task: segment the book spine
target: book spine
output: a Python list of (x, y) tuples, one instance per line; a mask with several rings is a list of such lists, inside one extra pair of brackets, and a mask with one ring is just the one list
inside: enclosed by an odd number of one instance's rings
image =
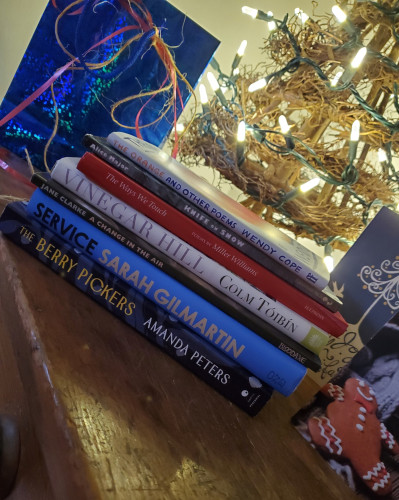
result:
[(327, 286), (323, 291), (315, 287), (309, 282), (303, 279), (243, 239), (237, 234), (228, 229), (181, 195), (178, 191), (174, 191), (170, 186), (161, 182), (158, 178), (153, 176), (144, 169), (133, 162), (106, 143), (105, 139), (87, 133), (83, 138), (82, 143), (89, 151), (108, 163), (115, 169), (131, 178), (155, 194), (164, 201), (178, 209), (195, 222), (219, 237), (221, 241), (229, 244), (242, 253), (248, 266), (252, 265), (252, 261), (256, 262), (333, 312), (338, 311), (342, 303)]
[(190, 328), (279, 392), (286, 396), (292, 393), (306, 374), (306, 368), (247, 328), (183, 285), (136, 254), (132, 253), (121, 244), (105, 235), (78, 216), (44, 194), (41, 190), (37, 189), (33, 194), (27, 206), (27, 213), (51, 229), (62, 238), (90, 257), (97, 263), (116, 275)]
[[(122, 320), (154, 344), (233, 403), (252, 416), (256, 415), (271, 397), (272, 390), (268, 385), (264, 384), (245, 369), (171, 317), (165, 311), (117, 278), (58, 238), (50, 231), (24, 216), (21, 203), (13, 203), (8, 205), (0, 218), (0, 228), (8, 238), (113, 314)], [(54, 255), (61, 256), (54, 260)]]
[(260, 319), (201, 279), (188, 272), (174, 260), (165, 255), (133, 233), (126, 230), (104, 214), (87, 204), (73, 193), (67, 190), (44, 174), (37, 173), (32, 176), (32, 182), (52, 198), (70, 209), (92, 225), (122, 244), (131, 251), (135, 252), (197, 293), (220, 309), (248, 327), (263, 338), (308, 368), (314, 371), (319, 371), (321, 367), (321, 362), (319, 357), (311, 351), (302, 346), (270, 325), (266, 325), (264, 321)]
[[(114, 170), (110, 165), (87, 152), (80, 160), (77, 167), (79, 171), (114, 198), (107, 203), (103, 200), (98, 205), (101, 211), (113, 204), (126, 203), (123, 207), (124, 215), (117, 221), (124, 226), (127, 220), (130, 229), (131, 214), (126, 205), (133, 208), (150, 219), (145, 220), (147, 237), (152, 238), (151, 243), (175, 258), (186, 257), (180, 260), (186, 267), (241, 304), (255, 314), (316, 353), (328, 342), (329, 338), (325, 330), (335, 336), (342, 334), (346, 328), (345, 322), (339, 330), (317, 318), (317, 327), (307, 315), (303, 303), (300, 310), (288, 307), (287, 303), (291, 298), (278, 292), (270, 280), (278, 281), (276, 277), (255, 262), (251, 268), (243, 264), (243, 255), (228, 245), (221, 242), (214, 234), (192, 222), (188, 217), (165, 202), (133, 180)], [(71, 162), (61, 158), (53, 169), (52, 176), (67, 182), (71, 190), (75, 185), (82, 192), (82, 185), (76, 176), (71, 180), (71, 175), (61, 172)], [(93, 188), (84, 192), (94, 201), (97, 198)]]
[(137, 139), (129, 134), (114, 132), (109, 135), (107, 139), (112, 146), (155, 175), (165, 183), (167, 183), (183, 194), (186, 198), (194, 201), (210, 215), (241, 236), (245, 237), (251, 244), (260, 248), (263, 252), (284, 265), (292, 271), (296, 272), (319, 289), (323, 289), (329, 283), (329, 276), (326, 268), (321, 258), (294, 240), (285, 235), (272, 225), (262, 220), (263, 231), (258, 228), (260, 218), (255, 221), (253, 213), (250, 222), (246, 221), (250, 214), (246, 213), (242, 219), (236, 214), (250, 211), (239, 204), (219, 191), (199, 177), (175, 160), (169, 157), (160, 149)]

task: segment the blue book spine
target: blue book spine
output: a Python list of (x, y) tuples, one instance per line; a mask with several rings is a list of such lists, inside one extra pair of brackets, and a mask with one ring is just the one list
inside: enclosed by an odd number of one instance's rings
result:
[(144, 295), (248, 370), (282, 394), (288, 396), (295, 390), (306, 374), (306, 368), (260, 337), (252, 331), (183, 285), (119, 243), (92, 226), (77, 215), (44, 194), (41, 190), (37, 189), (33, 194), (27, 206), (27, 213), (98, 263)]
[(79, 252), (36, 221), (28, 218), (25, 211), (25, 204), (21, 202), (9, 203), (0, 217), (0, 230), (9, 239), (89, 297), (141, 334), (167, 354), (248, 414), (254, 416), (263, 408), (273, 394), (271, 387), (263, 383), (249, 372), (175, 319), (165, 311), (114, 275)]

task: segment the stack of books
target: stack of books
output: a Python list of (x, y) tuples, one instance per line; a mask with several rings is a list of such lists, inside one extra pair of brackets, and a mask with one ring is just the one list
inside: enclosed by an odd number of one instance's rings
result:
[(82, 142), (88, 151), (81, 157), (65, 157), (57, 161), (50, 174), (36, 173), (31, 180), (37, 187), (29, 202), (9, 203), (0, 219), (0, 231), (134, 328), (250, 415), (255, 415), (266, 404), (274, 389), (287, 397), (296, 389), (309, 369), (319, 371), (321, 364), (318, 354), (332, 336), (337, 337), (346, 331), (347, 324), (339, 313), (340, 301), (328, 288), (329, 275), (322, 259), (211, 185), (158, 148), (126, 133), (113, 132), (106, 139), (86, 134)]

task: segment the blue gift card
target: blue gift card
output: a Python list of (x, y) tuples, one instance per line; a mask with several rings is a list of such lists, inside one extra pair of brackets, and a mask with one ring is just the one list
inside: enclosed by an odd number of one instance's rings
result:
[[(113, 0), (105, 2), (87, 0), (77, 4), (56, 21), (61, 12), (71, 4), (71, 0), (52, 0), (47, 6), (2, 103), (0, 109), (0, 119), (4, 117), (48, 80), (61, 67), (71, 60), (70, 54), (80, 58), (74, 65), (84, 69), (68, 69), (55, 81), (54, 90), (59, 115), (57, 133), (49, 148), (47, 157), (50, 168), (61, 156), (73, 156), (83, 154), (82, 137), (86, 132), (105, 137), (112, 131), (124, 131), (135, 134), (135, 119), (139, 112), (141, 125), (156, 123), (141, 129), (143, 139), (159, 146), (171, 131), (174, 120), (173, 107), (158, 121), (171, 96), (171, 91), (165, 91), (167, 72), (162, 58), (152, 43), (151, 32), (130, 43), (119, 57), (104, 67), (94, 66), (108, 60), (130, 39), (144, 31), (137, 21), (146, 17), (139, 7), (133, 10), (134, 14), (128, 13), (128, 2)], [(191, 86), (195, 86), (219, 44), (215, 38), (165, 0), (136, 0), (138, 5), (143, 4), (151, 14), (153, 23), (170, 52), (180, 73), (187, 79)], [(20, 156), (25, 157), (26, 148), (36, 168), (43, 168), (43, 150), (52, 133), (56, 117), (50, 87), (21, 112), (0, 128), (0, 144)], [(183, 106), (190, 96), (190, 92), (180, 76), (178, 78)], [(118, 30), (118, 35), (87, 52), (87, 50)], [(116, 123), (111, 117), (112, 105), (122, 100), (126, 100), (114, 110)], [(183, 110), (177, 94), (177, 118)], [(146, 94), (159, 90), (165, 90), (154, 94), (150, 100)], [(60, 45), (54, 31), (57, 22)], [(137, 28), (124, 30), (128, 26), (137, 26)], [(142, 97), (130, 99), (142, 93)]]

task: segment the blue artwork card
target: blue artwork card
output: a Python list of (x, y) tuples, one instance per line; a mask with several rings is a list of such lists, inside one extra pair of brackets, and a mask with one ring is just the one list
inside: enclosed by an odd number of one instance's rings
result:
[[(111, 131), (123, 131), (135, 134), (135, 121), (139, 112), (141, 125), (152, 124), (141, 129), (143, 139), (157, 145), (162, 144), (172, 129), (175, 116), (173, 106), (162, 116), (171, 97), (171, 89), (167, 90), (167, 72), (164, 62), (166, 55), (159, 52), (153, 42), (150, 31), (146, 32), (137, 20), (149, 20), (144, 14), (145, 8), (151, 14), (150, 22), (166, 45), (179, 71), (178, 79), (183, 107), (190, 96), (190, 91), (183, 81), (183, 75), (194, 89), (219, 44), (214, 37), (165, 0), (140, 0), (130, 3), (126, 0), (110, 0), (106, 1), (86, 0), (77, 3), (60, 18), (60, 13), (71, 4), (71, 0), (52, 0), (47, 5), (10, 86), (0, 107), (0, 120), (38, 89), (74, 56), (80, 58), (73, 66), (64, 71), (54, 83), (54, 92), (59, 117), (57, 132), (48, 149), (47, 162), (50, 168), (59, 157), (80, 155), (85, 151), (80, 142), (85, 132), (106, 137)], [(35, 167), (44, 170), (43, 153), (54, 127), (56, 115), (51, 89), (47, 88), (33, 102), (0, 128), (0, 144), (19, 156), (24, 157), (27, 150)], [(105, 67), (98, 65), (109, 60), (126, 44), (125, 49)], [(176, 118), (183, 111), (180, 99), (177, 94)], [(123, 103), (114, 110), (115, 123), (111, 116), (111, 107), (122, 99)], [(103, 43), (99, 43), (117, 31), (117, 35)], [(132, 41), (133, 37), (143, 33), (142, 37)], [(54, 26), (58, 28), (58, 41)], [(125, 29), (134, 25), (137, 29)]]

